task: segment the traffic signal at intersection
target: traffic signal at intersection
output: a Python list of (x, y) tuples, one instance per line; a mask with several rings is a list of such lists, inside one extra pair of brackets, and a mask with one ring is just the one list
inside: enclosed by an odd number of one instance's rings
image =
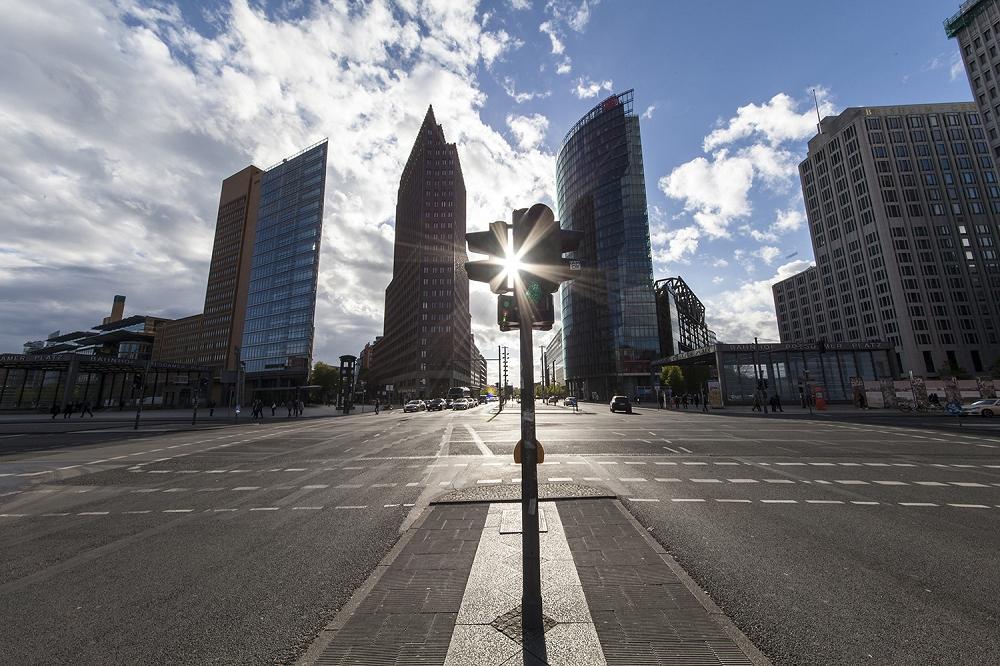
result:
[[(498, 295), (498, 325), (501, 331), (515, 330), (528, 323), (535, 330), (550, 330), (554, 322), (554, 304), (552, 294), (558, 290), (560, 283), (579, 276), (580, 262), (562, 258), (564, 253), (576, 251), (583, 238), (583, 232), (561, 229), (551, 209), (543, 204), (535, 204), (531, 208), (515, 210), (512, 216), (512, 226), (500, 221), (491, 223), (489, 231), (466, 234), (469, 252), (488, 255), (489, 259), (466, 263), (466, 272), (471, 280), (489, 283), (491, 290)], [(508, 243), (507, 232), (512, 227), (512, 242)]]

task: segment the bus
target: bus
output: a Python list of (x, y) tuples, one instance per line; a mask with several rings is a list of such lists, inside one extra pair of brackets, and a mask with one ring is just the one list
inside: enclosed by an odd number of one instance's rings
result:
[(469, 387), (465, 386), (461, 386), (457, 387), (453, 387), (448, 390), (447, 398), (450, 400), (465, 398), (471, 398), (471, 391)]

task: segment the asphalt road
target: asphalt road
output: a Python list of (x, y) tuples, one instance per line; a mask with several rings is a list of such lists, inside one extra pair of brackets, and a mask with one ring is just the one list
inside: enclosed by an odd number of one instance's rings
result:
[[(516, 408), (495, 416), (480, 408), (467, 412), (363, 415), (142, 434), (51, 432), (36, 437), (53, 445), (44, 451), (0, 434), (0, 662), (13, 664), (202, 663), (268, 663), (293, 661), (357, 588), (431, 499), (456, 488), (516, 483), (521, 474), (509, 457), (519, 434)], [(1000, 663), (1000, 556), (1000, 433), (990, 424), (874, 414), (821, 416), (682, 413), (641, 408), (632, 415), (610, 415), (603, 406), (583, 405), (583, 412), (539, 407), (538, 432), (547, 456), (539, 478), (598, 486), (614, 492), (774, 663)]]

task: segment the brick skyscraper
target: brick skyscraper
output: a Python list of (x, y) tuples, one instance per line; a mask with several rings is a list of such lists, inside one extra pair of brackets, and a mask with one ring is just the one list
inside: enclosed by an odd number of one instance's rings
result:
[(380, 390), (390, 383), (395, 393), (406, 399), (444, 396), (450, 386), (469, 386), (472, 354), (471, 320), (469, 309), (469, 281), (465, 272), (466, 192), (456, 146), (446, 142), (442, 127), (436, 123), (432, 107), (429, 107), (402, 174), (397, 197), (393, 276), (386, 290), (383, 338), (377, 343), (377, 367), (373, 369), (373, 383)]

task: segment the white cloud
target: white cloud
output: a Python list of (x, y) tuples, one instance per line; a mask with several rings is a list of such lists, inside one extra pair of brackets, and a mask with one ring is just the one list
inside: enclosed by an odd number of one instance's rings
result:
[[(791, 189), (797, 170), (797, 155), (785, 144), (802, 141), (815, 133), (815, 119), (807, 101), (797, 102), (781, 92), (762, 105), (751, 104), (738, 108), (737, 114), (705, 137), (703, 147), (708, 156), (695, 158), (677, 167), (658, 180), (659, 187), (667, 196), (682, 201), (685, 210), (711, 238), (729, 237), (731, 222), (749, 217), (753, 211), (750, 195), (756, 179), (772, 192), (783, 193)], [(794, 213), (788, 213), (767, 230), (755, 232), (761, 240), (772, 240), (776, 235), (791, 230), (795, 222)], [(816, 88), (822, 112), (828, 114), (835, 112), (828, 92), (822, 88)], [(749, 140), (749, 145), (738, 145)]]
[(654, 263), (663, 265), (663, 270), (670, 270), (665, 264), (682, 263), (688, 263), (688, 257), (697, 251), (701, 234), (699, 227), (691, 226), (668, 230), (662, 225), (657, 224), (652, 226), (650, 234), (651, 238), (652, 256)]
[(556, 69), (556, 73), (560, 75), (565, 75), (571, 73), (572, 69), (571, 60), (567, 55), (561, 62), (557, 63)]
[(530, 9), (531, 5), (530, 0), (509, 0), (512, 9), (517, 10), (521, 10)]
[(721, 276), (714, 276), (712, 280), (713, 285), (714, 284), (720, 284), (724, 282), (725, 281), (723, 277)]
[(769, 231), (762, 231), (752, 227), (749, 225), (741, 225), (740, 231), (754, 240), (760, 242), (776, 242), (778, 239), (777, 235)]
[(782, 254), (780, 248), (773, 246), (762, 246), (752, 254), (761, 259), (765, 264), (770, 265)]
[(564, 53), (565, 47), (556, 29), (551, 21), (545, 21), (539, 25), (539, 31), (545, 34), (550, 38), (551, 46), (551, 52), (554, 54), (559, 55)]
[(598, 82), (592, 80), (588, 77), (582, 77), (577, 80), (575, 89), (573, 91), (576, 96), (581, 99), (589, 98), (597, 96), (602, 90), (611, 91), (614, 83), (610, 80)]
[(516, 144), (521, 150), (528, 151), (536, 149), (543, 143), (549, 124), (548, 118), (540, 114), (534, 114), (527, 116), (508, 114), (506, 118), (506, 122), (516, 140)]
[(551, 14), (555, 22), (565, 24), (575, 31), (582, 33), (585, 29), (591, 17), (591, 8), (599, 4), (599, 0), (582, 0), (578, 3), (567, 0), (547, 0), (546, 11)]
[[(760, 105), (752, 103), (737, 109), (736, 115), (709, 134), (703, 142), (704, 152), (710, 152), (722, 146), (730, 144), (738, 140), (752, 137), (761, 138), (773, 146), (788, 141), (800, 141), (814, 134), (816, 130), (815, 109), (808, 105), (804, 112), (797, 111), (800, 104), (784, 93), (778, 93), (767, 102)], [(819, 103), (821, 116), (834, 114), (834, 107), (825, 88), (817, 88), (816, 92)]]
[(641, 118), (646, 119), (651, 119), (656, 108), (656, 105), (649, 105), (646, 109), (641, 115)]
[(780, 265), (773, 276), (764, 280), (743, 282), (737, 288), (722, 292), (704, 300), (706, 307), (706, 315), (710, 327), (715, 330), (720, 340), (734, 343), (751, 341), (755, 335), (763, 342), (779, 340), (771, 287), (774, 283), (787, 278), (811, 266), (812, 262), (799, 260)]
[(956, 49), (952, 56), (949, 71), (949, 76), (951, 81), (954, 81), (960, 78), (965, 72), (965, 67), (961, 57), (960, 52)]
[(777, 232), (782, 233), (796, 231), (801, 228), (806, 219), (804, 213), (798, 208), (791, 208), (782, 211), (778, 211), (776, 219), (772, 226)]
[[(530, 201), (553, 201), (554, 157), (534, 144), (525, 124), (514, 145), (480, 116), (486, 98), (476, 79), (477, 72), (516, 43), (507, 35), (484, 28), (473, 3), (392, 4), (384, 0), (359, 5), (315, 4), (294, 21), (271, 17), (247, 0), (233, 0), (209, 37), (193, 30), (169, 4), (160, 10), (68, 0), (54, 7), (26, 2), (0, 22), (0, 115), (2, 119), (0, 181), (0, 350), (10, 350), (53, 329), (78, 327), (101, 319), (115, 293), (127, 292), (129, 310), (176, 317), (201, 311), (221, 180), (251, 163), (266, 167), (328, 135), (330, 144), (317, 308), (315, 356), (321, 361), (356, 352), (382, 329), (383, 293), (391, 275), (395, 186), (429, 103), (449, 140), (457, 143), (467, 188), (468, 226), (472, 231)], [(499, 336), (494, 327), (475, 327), (480, 345), (487, 349)], [(472, 306), (477, 312), (493, 302), (487, 290), (473, 288)]]
[(714, 267), (726, 267), (730, 264), (726, 259), (722, 258), (718, 258), (713, 261), (711, 265)]
[(512, 98), (515, 102), (519, 104), (537, 99), (547, 98), (551, 95), (551, 91), (525, 92), (517, 92), (516, 84), (512, 77), (507, 76), (502, 80), (501, 85), (508, 96)]
[(668, 175), (659, 180), (659, 187), (667, 196), (685, 201), (685, 211), (690, 212), (697, 223), (711, 237), (726, 237), (730, 220), (750, 215), (751, 209), (748, 194), (753, 183), (754, 167), (748, 159), (741, 157), (731, 157), (723, 150), (710, 161), (702, 157), (696, 158), (676, 168)]

